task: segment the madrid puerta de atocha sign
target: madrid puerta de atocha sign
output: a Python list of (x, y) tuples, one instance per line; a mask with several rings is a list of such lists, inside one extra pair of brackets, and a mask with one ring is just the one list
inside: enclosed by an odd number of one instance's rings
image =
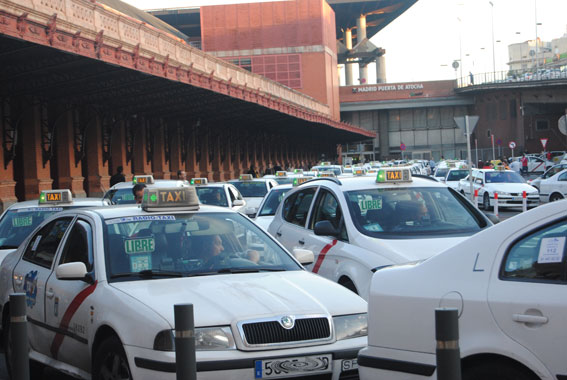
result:
[(357, 87), (353, 87), (352, 90), (353, 93), (376, 92), (402, 91), (413, 90), (423, 90), (424, 86), (421, 82), (416, 84), (404, 84), (388, 85), (384, 85)]

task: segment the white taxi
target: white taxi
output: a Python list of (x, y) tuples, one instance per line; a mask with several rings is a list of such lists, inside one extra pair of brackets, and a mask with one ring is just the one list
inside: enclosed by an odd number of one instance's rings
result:
[(459, 169), (455, 168), (450, 168), (447, 173), (445, 177), (441, 182), (445, 183), (448, 186), (452, 188), (457, 191), (459, 190), (459, 184), (460, 180), (465, 178), (469, 175), (469, 171), (468, 169), (460, 168)]
[(268, 178), (255, 178), (250, 174), (242, 174), (238, 179), (227, 181), (236, 187), (242, 195), (247, 204), (245, 211), (246, 215), (252, 218), (254, 217), (262, 200), (271, 188), (279, 184), (274, 179)]
[[(307, 374), (329, 375), (334, 379), (352, 374), (346, 368), (356, 368), (356, 354), (367, 343), (366, 302), (346, 289), (305, 270), (300, 263), (313, 262), (313, 252), (296, 250), (293, 257), (262, 229), (240, 213), (218, 207), (200, 206), (193, 187), (167, 189), (145, 189), (142, 206), (109, 207), (62, 212), (47, 220), (14, 252), (6, 258), (0, 267), (0, 300), (4, 333), (10, 330), (9, 295), (15, 292), (25, 293), (31, 359), (84, 379), (133, 379), (138, 380), (175, 379), (174, 322), (174, 304), (193, 303), (194, 309), (196, 358), (199, 379), (245, 379), (281, 377), (302, 377)], [(5, 347), (8, 359), (12, 353), (6, 339)]]
[(359, 371), (361, 380), (389, 379), (420, 380), (437, 378), (436, 369), (435, 310), (440, 307), (457, 308), (459, 315), (459, 342), (461, 361), (462, 379), (535, 380), (554, 380), (567, 378), (567, 367), (565, 357), (567, 342), (565, 291), (567, 284), (567, 200), (544, 205), (504, 221), (425, 261), (382, 269), (375, 274), (372, 280), (369, 302), (369, 346), (359, 352)]
[[(526, 192), (527, 207), (536, 207), (539, 203), (539, 195), (537, 189), (527, 184), (524, 178), (519, 174), (513, 170), (493, 169), (472, 169), (473, 192), (478, 189), (477, 203), (481, 205), (485, 211), (493, 210), (495, 202), (495, 193), (497, 193), (498, 201), (498, 207), (521, 207), (523, 203), (523, 192)], [(468, 176), (459, 181), (458, 190), (470, 199), (471, 193), (469, 178)]]
[(293, 183), (294, 178), (300, 177), (304, 174), (302, 169), (301, 172), (294, 172), (278, 171), (274, 174), (271, 174), (265, 175), (261, 178), (268, 179), (272, 179), (278, 183), (280, 185)]
[(539, 190), (541, 181), (549, 178), (565, 169), (567, 169), (567, 162), (563, 163), (561, 163), (553, 166), (547, 170), (540, 176), (534, 179), (529, 180), (528, 178), (527, 183)]
[(65, 189), (42, 191), (38, 200), (25, 201), (16, 203), (7, 208), (0, 217), (0, 262), (11, 252), (15, 250), (36, 227), (47, 218), (55, 213), (68, 209), (83, 207), (103, 206), (109, 204), (109, 202), (96, 198), (73, 198), (70, 190)]
[(370, 280), (374, 271), (380, 267), (422, 259), (434, 255), (492, 224), (484, 215), (458, 193), (430, 178), (412, 177), (408, 167), (393, 167), (379, 170), (375, 177), (365, 176), (345, 178), (324, 177), (311, 180), (288, 192), (280, 205), (267, 231), (274, 236), (288, 249), (305, 248), (314, 252), (316, 256), (316, 263), (307, 267), (312, 271), (341, 284), (367, 299)]
[(567, 198), (567, 169), (566, 169), (540, 182), (540, 189), (539, 194), (541, 202), (552, 202), (560, 200)]
[(332, 162), (322, 162), (318, 165), (314, 166), (309, 171), (316, 172), (331, 171), (337, 176), (341, 175), (343, 173), (343, 169), (341, 165), (334, 165), (330, 163)]
[(174, 180), (154, 179), (153, 175), (135, 175), (132, 181), (118, 183), (111, 187), (104, 195), (103, 199), (106, 199), (114, 205), (121, 204), (135, 204), (136, 202), (134, 194), (132, 192), (132, 188), (137, 184), (143, 184), (150, 188), (158, 188), (178, 187), (189, 186), (189, 182), (185, 180)]
[(189, 181), (191, 185), (196, 187), (197, 196), (202, 204), (224, 207), (230, 208), (235, 211), (244, 211), (246, 206), (246, 202), (238, 190), (234, 185), (225, 183), (209, 183), (207, 178), (193, 178)]

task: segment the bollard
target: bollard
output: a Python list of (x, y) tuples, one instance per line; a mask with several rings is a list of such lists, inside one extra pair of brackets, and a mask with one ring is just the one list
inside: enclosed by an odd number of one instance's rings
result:
[(453, 308), (435, 308), (436, 350), (437, 380), (461, 380), (461, 367), (459, 341), (458, 326), (458, 310)]
[(497, 216), (499, 216), (498, 207), (498, 193), (495, 192), (494, 195), (494, 214)]
[(478, 189), (475, 189), (474, 192), (474, 196), (473, 201), (474, 199), (474, 204), (478, 209)]
[(196, 359), (195, 346), (194, 321), (193, 304), (179, 304), (174, 306), (175, 340), (176, 364), (176, 380), (196, 380)]
[(26, 297), (24, 293), (10, 294), (10, 317), (9, 340), (12, 352), (11, 355), (11, 371), (13, 380), (30, 380), (29, 365), (29, 347), (27, 327), (26, 306)]
[(523, 212), (527, 211), (527, 195), (526, 191), (523, 191), (522, 196), (522, 210)]

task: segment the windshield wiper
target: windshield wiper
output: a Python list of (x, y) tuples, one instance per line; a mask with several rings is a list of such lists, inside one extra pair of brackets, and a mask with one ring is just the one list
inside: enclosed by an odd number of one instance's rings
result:
[(149, 269), (147, 270), (143, 270), (139, 272), (122, 273), (116, 274), (111, 275), (110, 279), (125, 277), (145, 277), (149, 278), (160, 277), (182, 277), (185, 275), (180, 272), (155, 270)]

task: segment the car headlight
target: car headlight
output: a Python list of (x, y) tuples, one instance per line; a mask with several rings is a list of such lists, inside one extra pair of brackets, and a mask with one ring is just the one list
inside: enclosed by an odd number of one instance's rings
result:
[[(236, 349), (236, 347), (232, 333), (229, 326), (222, 327), (195, 328), (195, 346), (196, 350), (227, 350)], [(154, 340), (154, 350), (165, 351), (175, 351), (174, 330), (165, 330), (160, 332), (159, 332)]]
[(500, 195), (508, 196), (511, 194), (508, 192), (504, 192), (502, 191), (498, 192), (497, 190), (496, 194), (497, 192), (499, 196)]
[(333, 317), (334, 322), (336, 339), (338, 340), (349, 339), (368, 335), (368, 321), (367, 312), (362, 314), (358, 314)]

